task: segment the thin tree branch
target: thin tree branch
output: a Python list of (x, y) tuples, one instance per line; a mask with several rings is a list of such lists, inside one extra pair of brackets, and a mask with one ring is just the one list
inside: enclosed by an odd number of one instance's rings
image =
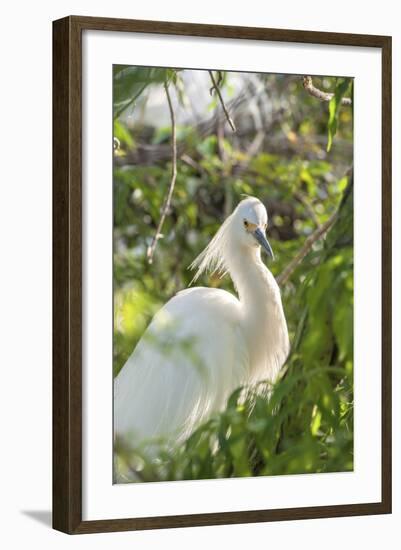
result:
[[(303, 76), (303, 86), (306, 91), (312, 96), (320, 100), (320, 101), (324, 101), (328, 102), (334, 97), (334, 93), (325, 92), (317, 88), (313, 85), (312, 76)], [(340, 100), (342, 105), (351, 105), (353, 101), (349, 98), (344, 97)]]
[(264, 141), (266, 133), (263, 129), (259, 129), (255, 135), (252, 141), (246, 151), (246, 153), (247, 157), (251, 160), (259, 151)]
[(321, 225), (317, 216), (313, 208), (313, 206), (309, 201), (307, 197), (300, 191), (295, 191), (294, 196), (305, 208), (314, 222), (317, 228), (321, 227)]
[(226, 218), (232, 211), (232, 202), (233, 198), (232, 195), (231, 182), (229, 177), (228, 177), (231, 173), (231, 164), (228, 157), (227, 152), (224, 145), (224, 125), (222, 120), (218, 119), (217, 122), (217, 126), (216, 130), (218, 155), (222, 163), (222, 168), (221, 173), (224, 184), (224, 214)]
[(212, 71), (211, 70), (207, 71), (209, 72), (210, 77), (213, 84), (211, 91), (214, 89), (215, 90), (217, 94), (222, 108), (226, 118), (233, 132), (236, 132), (236, 127), (231, 117), (230, 116), (226, 107), (219, 88), (218, 84), (217, 84)]
[(209, 90), (210, 95), (212, 95), (214, 90), (216, 86), (219, 87), (223, 80), (223, 75), (222, 71), (217, 71), (217, 82), (215, 83), (213, 83), (213, 85)]
[(137, 100), (142, 93), (144, 91), (148, 84), (146, 83), (138, 92), (137, 94), (126, 103), (118, 109), (114, 116), (114, 119), (116, 119)]
[(147, 257), (150, 265), (153, 261), (153, 256), (158, 240), (163, 237), (161, 231), (166, 217), (169, 210), (174, 189), (177, 173), (177, 154), (176, 131), (176, 124), (175, 115), (170, 94), (167, 83), (165, 81), (164, 86), (167, 98), (170, 113), (172, 134), (171, 141), (171, 149), (172, 161), (171, 178), (167, 194), (162, 208), (160, 220), (153, 238), (152, 241), (147, 250)]
[(335, 211), (329, 219), (312, 233), (305, 241), (304, 245), (298, 253), (278, 276), (276, 280), (279, 285), (284, 285), (289, 279), (296, 268), (312, 248), (314, 243), (320, 239), (330, 228), (333, 224), (337, 218), (339, 212)]
[(198, 162), (188, 155), (188, 154), (185, 153), (181, 155), (180, 159), (186, 164), (204, 176), (208, 176), (208, 171)]

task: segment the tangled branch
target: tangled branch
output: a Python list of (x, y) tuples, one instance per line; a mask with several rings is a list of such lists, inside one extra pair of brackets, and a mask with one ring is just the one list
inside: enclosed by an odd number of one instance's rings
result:
[(176, 124), (175, 115), (170, 94), (167, 83), (164, 83), (164, 86), (168, 103), (170, 114), (172, 134), (171, 143), (171, 151), (172, 161), (171, 178), (167, 194), (162, 208), (160, 220), (157, 227), (156, 232), (147, 250), (147, 258), (150, 265), (153, 261), (153, 255), (159, 239), (162, 238), (162, 228), (166, 217), (169, 210), (174, 189), (177, 173), (177, 154), (176, 131)]
[[(311, 76), (303, 76), (303, 86), (306, 91), (312, 96), (320, 100), (320, 101), (324, 101), (328, 102), (334, 97), (334, 93), (325, 92), (317, 88), (313, 85), (313, 81)], [(349, 98), (344, 97), (340, 100), (342, 105), (351, 105), (353, 101)]]
[(226, 118), (233, 132), (236, 132), (236, 127), (227, 109), (221, 94), (218, 83), (217, 84), (213, 74), (212, 70), (208, 70), (213, 85), (211, 89), (211, 93), (214, 89), (215, 90), (220, 102), (222, 108)]

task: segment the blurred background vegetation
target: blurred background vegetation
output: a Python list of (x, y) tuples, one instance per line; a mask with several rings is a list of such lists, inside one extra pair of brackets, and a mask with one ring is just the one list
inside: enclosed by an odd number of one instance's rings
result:
[[(214, 72), (215, 82), (237, 131), (233, 131), (207, 71), (114, 66), (114, 100), (114, 376), (120, 371), (156, 311), (178, 291), (188, 286), (193, 276), (187, 267), (204, 248), (229, 213), (246, 194), (258, 197), (267, 206), (269, 217), (268, 236), (277, 259), (268, 266), (281, 283), (282, 296), (292, 347), (290, 357), (269, 399), (255, 393), (242, 403), (239, 390), (230, 397), (226, 409), (200, 428), (173, 454), (161, 444), (157, 459), (149, 461), (139, 451), (115, 446), (117, 460), (136, 472), (136, 478), (145, 481), (340, 471), (353, 470), (353, 221), (352, 182), (353, 138), (352, 105), (341, 105), (342, 97), (352, 97), (352, 80), (330, 77), (313, 77), (313, 85), (323, 92), (335, 94), (330, 101), (322, 101), (306, 92), (302, 76), (292, 75)], [(175, 118), (177, 153), (177, 176), (171, 204), (150, 264), (146, 252), (156, 232), (171, 177), (172, 151), (172, 126), (165, 86), (169, 92)], [(301, 262), (283, 279), (283, 272), (308, 240), (338, 212), (331, 229), (316, 241)], [(203, 277), (199, 285), (219, 287), (234, 292), (230, 278)]]

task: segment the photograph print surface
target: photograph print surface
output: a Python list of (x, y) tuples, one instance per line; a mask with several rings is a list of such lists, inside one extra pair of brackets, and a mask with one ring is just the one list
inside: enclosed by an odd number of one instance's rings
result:
[(113, 260), (114, 302), (113, 347), (114, 483), (131, 483), (353, 471), (353, 79), (339, 77), (235, 72), (114, 65), (113, 72)]

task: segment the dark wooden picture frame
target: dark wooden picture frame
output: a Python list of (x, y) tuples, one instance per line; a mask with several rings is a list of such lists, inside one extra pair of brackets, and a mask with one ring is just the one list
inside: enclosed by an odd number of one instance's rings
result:
[[(53, 528), (70, 534), (258, 522), (391, 513), (391, 37), (289, 30), (113, 19), (71, 16), (53, 22)], [(187, 515), (82, 521), (82, 251), (81, 154), (82, 94), (81, 89), (82, 51), (81, 38), (83, 30), (121, 31), (125, 32), (242, 39), (380, 48), (382, 57), (382, 366), (382, 495), (380, 501), (371, 503)]]

